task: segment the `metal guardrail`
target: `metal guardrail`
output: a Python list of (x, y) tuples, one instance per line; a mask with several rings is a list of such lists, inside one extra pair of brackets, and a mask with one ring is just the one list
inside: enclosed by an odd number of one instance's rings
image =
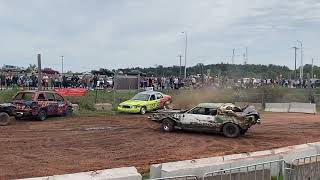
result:
[(319, 178), (320, 176), (320, 154), (315, 154), (317, 155), (307, 156), (303, 157), (294, 159), (290, 164), (287, 164), (289, 168), (285, 168), (288, 172), (287, 179), (290, 180), (315, 180)]
[[(245, 180), (249, 179), (262, 180), (271, 180), (271, 179), (276, 177), (277, 180), (280, 180), (283, 175), (284, 160), (277, 160), (273, 161), (269, 161), (261, 163), (254, 164), (246, 166), (242, 166), (233, 168), (225, 169), (217, 171), (211, 172), (205, 174), (202, 179), (204, 180), (208, 179), (213, 180), (217, 179), (218, 180), (223, 180), (227, 179), (232, 180)], [(275, 176), (272, 175), (274, 174)]]
[(200, 180), (197, 176), (193, 175), (187, 175), (183, 176), (179, 176), (167, 177), (161, 178), (151, 179), (147, 179), (150, 180)]

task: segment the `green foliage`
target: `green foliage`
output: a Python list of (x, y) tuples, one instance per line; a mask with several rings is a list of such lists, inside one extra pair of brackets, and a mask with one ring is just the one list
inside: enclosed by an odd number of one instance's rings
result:
[(13, 96), (15, 96), (17, 92), (17, 89), (13, 89), (15, 90), (4, 90), (0, 91), (0, 103), (7, 103), (12, 101)]

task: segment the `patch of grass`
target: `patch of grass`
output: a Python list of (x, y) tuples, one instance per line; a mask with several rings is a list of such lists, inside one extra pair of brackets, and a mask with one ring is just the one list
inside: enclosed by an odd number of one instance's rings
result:
[(279, 177), (279, 179), (277, 179), (277, 176), (273, 176), (272, 175), (271, 180), (284, 180), (284, 177), (282, 176)]
[(146, 170), (142, 172), (139, 173), (142, 175), (142, 179), (145, 180), (150, 179), (150, 170)]

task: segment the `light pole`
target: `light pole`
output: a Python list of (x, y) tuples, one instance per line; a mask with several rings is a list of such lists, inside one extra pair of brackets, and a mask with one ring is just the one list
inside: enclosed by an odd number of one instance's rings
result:
[(183, 56), (180, 54), (178, 55), (179, 59), (179, 78), (181, 79), (182, 70), (181, 65), (181, 61)]
[(302, 82), (303, 79), (303, 65), (304, 67), (303, 62), (303, 46), (302, 41), (298, 40), (296, 41), (299, 43), (300, 43), (301, 56), (301, 60), (300, 73), (300, 78)]
[(294, 80), (296, 80), (296, 66), (297, 54), (297, 50), (300, 48), (294, 47), (293, 48), (295, 51), (295, 63), (294, 76)]
[(187, 43), (188, 41), (187, 32), (183, 31), (185, 32), (182, 32), (182, 34), (185, 34), (185, 62), (184, 75), (184, 79), (186, 79), (187, 75), (186, 76), (187, 72), (186, 74), (187, 66)]
[(61, 56), (62, 64), (61, 71), (62, 76), (64, 72), (64, 56)]

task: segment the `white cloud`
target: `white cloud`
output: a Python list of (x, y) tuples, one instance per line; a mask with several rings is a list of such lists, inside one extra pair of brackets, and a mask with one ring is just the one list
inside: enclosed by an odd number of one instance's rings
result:
[[(30, 63), (35, 63), (36, 53), (40, 51), (44, 54), (44, 64), (58, 69), (60, 65), (59, 57), (65, 55), (66, 68), (79, 71), (102, 67), (115, 68), (133, 66), (151, 66), (155, 64), (172, 65), (178, 63), (177, 54), (182, 52), (184, 47), (184, 36), (179, 33), (184, 30), (188, 32), (189, 42), (188, 65), (197, 64), (200, 58), (203, 63), (220, 63), (222, 58), (230, 57), (233, 48), (237, 48), (237, 52), (242, 55), (245, 45), (249, 47), (250, 56), (249, 63), (273, 63), (291, 66), (292, 57), (291, 46), (295, 45), (296, 39), (302, 39), (305, 45), (306, 59), (317, 56), (317, 43), (314, 37), (319, 29), (320, 3), (316, 0), (276, 0), (264, 1), (238, 0), (240, 1), (226, 0), (215, 1), (207, 0), (198, 1), (190, 0), (151, 0), (131, 1), (127, 0), (111, 1), (91, 1), (75, 0), (65, 1), (33, 0), (27, 1), (9, 0), (0, 0), (0, 40), (0, 62), (7, 64), (26, 65)], [(239, 57), (235, 60), (240, 64), (243, 58)]]

